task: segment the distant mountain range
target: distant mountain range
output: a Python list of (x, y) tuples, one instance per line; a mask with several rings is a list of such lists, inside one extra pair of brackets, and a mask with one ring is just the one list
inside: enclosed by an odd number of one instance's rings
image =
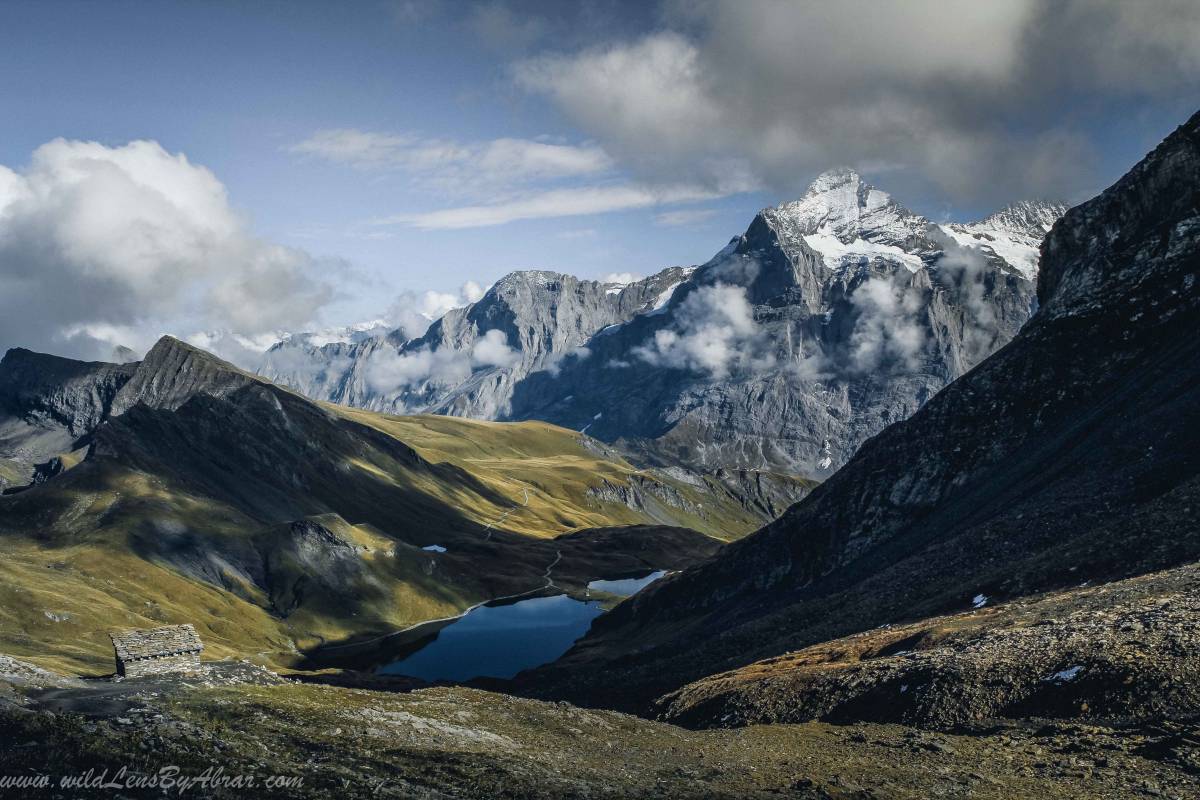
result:
[(627, 285), (589, 281), (551, 272), (515, 272), (501, 279), (479, 301), (448, 313), (419, 338), (407, 341), (400, 331), (321, 345), (297, 336), (272, 347), (259, 370), (265, 377), (322, 400), (391, 413), (434, 413), (485, 419), (551, 421), (618, 445), (645, 463), (705, 469), (728, 467), (785, 471), (817, 478), (830, 476), (871, 436), (921, 407), (934, 393), (1010, 340), (1034, 311), (1039, 242), (1065, 208), (1051, 203), (1021, 202), (973, 224), (937, 224), (908, 210), (848, 169), (821, 174), (802, 199), (760, 212), (743, 234), (700, 267), (674, 267)]

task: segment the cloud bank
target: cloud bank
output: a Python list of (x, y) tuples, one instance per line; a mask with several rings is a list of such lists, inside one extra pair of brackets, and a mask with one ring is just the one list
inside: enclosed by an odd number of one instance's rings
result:
[(851, 367), (861, 372), (898, 368), (912, 372), (920, 366), (920, 357), (926, 341), (925, 328), (920, 317), (925, 306), (924, 298), (920, 289), (883, 276), (873, 276), (858, 286), (849, 297), (857, 316), (849, 341)]
[(725, 379), (736, 368), (765, 369), (762, 359), (771, 357), (761, 353), (765, 340), (763, 331), (757, 324), (744, 287), (719, 284), (701, 287), (690, 293), (675, 311), (675, 328), (658, 330), (651, 341), (632, 350), (635, 356), (652, 365), (703, 373), (713, 380)]
[(994, 203), (1020, 196), (1070, 196), (1095, 186), (1092, 140), (1064, 109), (1109, 108), (1140, 98), (1167, 98), (1195, 90), (1200, 72), (1200, 4), (1187, 0), (1135, 4), (1118, 0), (993, 0), (982, 2), (846, 0), (836, 3), (798, 3), (779, 0), (668, 2), (665, 30), (572, 52), (547, 53), (518, 62), (511, 73), (518, 86), (549, 98), (584, 131), (644, 180), (719, 186), (753, 183), (783, 192), (796, 192), (811, 175), (833, 164), (849, 164), (865, 172), (896, 171), (892, 184), (931, 181), (952, 200)]
[(489, 367), (507, 368), (515, 365), (521, 358), (520, 351), (510, 347), (505, 332), (492, 328), (478, 338), (469, 349), (460, 350), (444, 346), (437, 349), (422, 347), (406, 352), (379, 350), (372, 354), (366, 368), (365, 375), (368, 384), (373, 391), (386, 393), (427, 383), (442, 385), (456, 385), (468, 379), (474, 369)]
[(439, 319), (452, 309), (466, 306), (481, 299), (486, 291), (477, 281), (466, 281), (459, 289), (457, 293), (439, 292), (430, 290), (420, 293), (409, 291), (402, 292), (392, 304), (385, 315), (386, 322), (391, 328), (402, 330), (404, 338), (413, 339), (423, 336), (433, 322)]
[(210, 171), (147, 140), (114, 147), (91, 142), (56, 139), (36, 149), (28, 166), (18, 171), (0, 165), (0, 347), (23, 346), (84, 358), (109, 359), (116, 344), (143, 351), (162, 333), (188, 334), (197, 330), (228, 329), (250, 340), (269, 331), (308, 323), (334, 292), (316, 273), (330, 269), (303, 251), (262, 240), (251, 233), (244, 221), (230, 206), (224, 186)]

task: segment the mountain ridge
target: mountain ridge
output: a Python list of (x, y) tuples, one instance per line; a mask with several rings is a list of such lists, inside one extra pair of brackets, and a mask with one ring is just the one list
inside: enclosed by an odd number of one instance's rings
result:
[[(260, 372), (317, 398), (384, 411), (419, 411), (482, 418), (547, 420), (597, 436), (645, 463), (703, 470), (732, 467), (792, 472), (819, 479), (827, 476), (885, 423), (909, 415), (940, 387), (1012, 337), (1036, 305), (1030, 276), (1037, 263), (1032, 227), (1062, 212), (1062, 206), (1037, 202), (1016, 204), (984, 220), (958, 227), (934, 225), (844, 168), (820, 175), (803, 198), (758, 212), (746, 230), (703, 266), (671, 269), (629, 284), (606, 284), (545, 271), (515, 272), (499, 280), (479, 302), (450, 312), (415, 341), (396, 335), (345, 345), (305, 349), (277, 345)], [(752, 397), (772, 397), (768, 404), (788, 411), (791, 436), (750, 407)], [(757, 339), (753, 362), (735, 366), (726, 355)], [(864, 378), (882, 362), (899, 363), (877, 380)], [(633, 399), (625, 414), (612, 412)]]

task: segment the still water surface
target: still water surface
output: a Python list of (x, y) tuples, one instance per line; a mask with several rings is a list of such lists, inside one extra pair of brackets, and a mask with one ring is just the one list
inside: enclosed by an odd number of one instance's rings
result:
[[(592, 621), (603, 612), (599, 602), (577, 600), (565, 595), (532, 598), (513, 603), (479, 606), (438, 631), (429, 643), (412, 653), (379, 669), (381, 673), (415, 677), (430, 680), (464, 681), (477, 677), (511, 678), (521, 671), (554, 661), (588, 631)], [(589, 589), (625, 596), (633, 593), (665, 573), (656, 572), (642, 578), (591, 581)]]

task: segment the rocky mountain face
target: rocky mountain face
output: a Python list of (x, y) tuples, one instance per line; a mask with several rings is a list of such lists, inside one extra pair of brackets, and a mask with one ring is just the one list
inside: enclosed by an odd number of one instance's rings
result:
[[(865, 440), (890, 423), (908, 417), (942, 387), (1011, 339), (1034, 308), (1034, 288), (1023, 269), (1035, 257), (1014, 258), (1015, 245), (1001, 250), (1018, 263), (1010, 263), (991, 248), (1001, 237), (1001, 226), (989, 221), (972, 226), (979, 238), (952, 233), (907, 210), (849, 170), (822, 174), (803, 199), (761, 212), (742, 235), (680, 285), (664, 308), (600, 333), (586, 344), (591, 357), (566, 363), (558, 375), (535, 374), (515, 388), (512, 416), (549, 419), (640, 450), (649, 460), (712, 467), (725, 465), (777, 469), (823, 478), (841, 466)], [(1031, 240), (1043, 232), (1038, 221), (1021, 228), (1014, 210), (1008, 224)], [(1031, 206), (1050, 219), (1061, 212), (1052, 206)]]
[(542, 271), (515, 272), (498, 281), (479, 301), (447, 313), (418, 338), (407, 340), (399, 329), (386, 335), (314, 346), (304, 336), (282, 342), (267, 352), (259, 372), (270, 380), (286, 385), (314, 398), (389, 413), (440, 413), (487, 419), (508, 418), (512, 387), (536, 371), (556, 371), (564, 360), (578, 357), (578, 351), (597, 331), (652, 310), (664, 301), (664, 293), (687, 277), (691, 270), (675, 266), (643, 280), (622, 284), (582, 280), (569, 275)]
[(116, 397), (132, 375), (136, 365), (76, 361), (15, 348), (8, 351), (0, 362), (0, 489), (27, 484), (51, 459), (75, 450), (86, 444), (89, 435), (109, 413)]
[(846, 461), (861, 443), (890, 423), (908, 417), (939, 389), (1011, 339), (1033, 311), (1038, 242), (1064, 208), (1044, 203), (1021, 203), (974, 224), (941, 226), (913, 213), (847, 169), (820, 175), (803, 199), (761, 212), (742, 235), (700, 268), (674, 268), (623, 287), (543, 272), (514, 273), (501, 280), (478, 303), (449, 313), (418, 340), (403, 341), (399, 335), (310, 349), (281, 345), (270, 351), (261, 373), (315, 397), (381, 411), (438, 413), (494, 419), (544, 419), (619, 445), (650, 464), (683, 466), (708, 471), (720, 468), (785, 471), (824, 479)]
[[(564, 660), (534, 676), (537, 691), (644, 710), (652, 698), (704, 676), (898, 621), (973, 609), (1046, 590), (1066, 590), (1195, 561), (1200, 555), (1196, 510), (1200, 504), (1200, 344), (1194, 334), (1200, 319), (1200, 193), (1200, 113), (1103, 194), (1067, 212), (1044, 240), (1038, 286), (1039, 311), (1010, 343), (941, 391), (909, 419), (892, 425), (867, 442), (844, 468), (775, 522), (720, 552), (705, 564), (655, 584), (603, 618)], [(725, 709), (772, 695), (752, 691), (708, 704)], [(738, 712), (746, 719), (771, 717), (766, 707)], [(718, 724), (720, 718), (692, 718), (696, 724)], [(1177, 663), (1174, 676), (1195, 669)], [(773, 671), (747, 667), (748, 675)]]

